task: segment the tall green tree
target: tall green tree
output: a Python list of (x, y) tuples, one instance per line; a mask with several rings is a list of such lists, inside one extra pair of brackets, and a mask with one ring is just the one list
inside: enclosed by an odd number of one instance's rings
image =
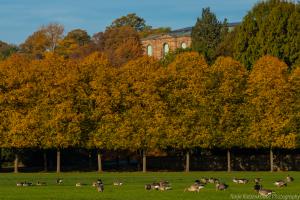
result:
[(201, 17), (197, 19), (195, 26), (193, 27), (191, 36), (192, 38), (192, 49), (199, 52), (204, 55), (208, 62), (211, 63), (216, 57), (216, 49), (222, 38), (227, 25), (225, 20), (224, 23), (223, 23), (218, 20), (215, 14), (211, 12), (210, 8), (203, 8)]
[(235, 45), (235, 57), (249, 68), (263, 55), (270, 55), (275, 56), (281, 59), (291, 67), (293, 65), (300, 62), (300, 8), (299, 3), (295, 4), (289, 1), (273, 0), (266, 1), (263, 1), (254, 6), (254, 7), (244, 18), (241, 25), (238, 29), (236, 38), (234, 43)]

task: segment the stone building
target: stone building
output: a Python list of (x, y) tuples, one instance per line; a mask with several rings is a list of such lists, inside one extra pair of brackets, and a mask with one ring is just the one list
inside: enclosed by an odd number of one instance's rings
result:
[[(180, 29), (172, 31), (168, 33), (163, 34), (151, 35), (141, 40), (143, 46), (144, 52), (145, 55), (152, 56), (158, 59), (160, 59), (169, 52), (172, 51), (176, 50), (177, 48), (181, 48), (185, 49), (186, 48), (191, 47), (191, 37), (192, 27), (188, 27), (186, 28)], [(240, 23), (229, 23), (229, 31), (231, 31), (234, 27), (238, 25)]]

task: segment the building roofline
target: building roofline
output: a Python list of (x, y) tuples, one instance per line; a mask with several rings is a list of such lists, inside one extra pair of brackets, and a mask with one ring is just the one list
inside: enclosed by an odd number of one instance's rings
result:
[[(150, 35), (147, 37), (141, 39), (142, 41), (146, 40), (155, 39), (165, 35), (174, 36), (172, 37), (190, 36), (192, 31), (193, 27), (186, 27), (184, 28), (176, 29), (171, 31), (167, 33), (158, 34)], [(233, 27), (237, 26), (241, 24), (241, 22), (234, 22), (232, 23), (228, 23), (228, 27)]]

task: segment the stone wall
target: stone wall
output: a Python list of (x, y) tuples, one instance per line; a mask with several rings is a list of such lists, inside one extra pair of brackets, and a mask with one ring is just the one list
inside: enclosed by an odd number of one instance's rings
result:
[(187, 48), (191, 46), (191, 37), (189, 36), (174, 36), (166, 34), (167, 35), (156, 36), (158, 37), (147, 38), (143, 39), (142, 42), (144, 53), (146, 56), (147, 54), (147, 49), (150, 44), (152, 47), (152, 56), (158, 59), (160, 59), (164, 56), (164, 52), (163, 49), (165, 44), (168, 44), (169, 46), (169, 50), (172, 51), (176, 50), (177, 48), (181, 48), (183, 43), (185, 43)]

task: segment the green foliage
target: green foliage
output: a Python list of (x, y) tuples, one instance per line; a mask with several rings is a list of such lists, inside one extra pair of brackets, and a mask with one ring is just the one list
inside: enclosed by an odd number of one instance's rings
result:
[(146, 25), (145, 20), (142, 18), (138, 16), (134, 13), (130, 13), (125, 16), (123, 16), (113, 21), (111, 25), (107, 28), (114, 28), (118, 27), (129, 26), (133, 28), (138, 32), (148, 30), (146, 29), (151, 29), (151, 26)]
[(91, 38), (85, 30), (77, 29), (70, 31), (59, 43), (59, 45), (57, 49), (56, 48), (56, 52), (67, 57), (71, 57), (73, 58), (80, 57), (81, 54), (84, 54), (84, 51), (88, 48), (90, 47)]
[(226, 33), (226, 31), (227, 23), (225, 19), (224, 23), (220, 22), (216, 17), (215, 14), (210, 11), (210, 8), (203, 8), (201, 18), (197, 18), (197, 21), (194, 27), (193, 27), (191, 36), (192, 38), (192, 49), (199, 52), (205, 56), (206, 60), (210, 63), (216, 58), (216, 49), (219, 44)]
[(235, 58), (245, 64), (248, 69), (250, 69), (257, 59), (264, 55), (270, 55), (275, 56), (287, 63), (290, 67), (296, 63), (299, 63), (300, 57), (300, 7), (298, 2), (296, 5), (291, 2), (278, 0), (270, 0), (266, 1), (263, 1), (257, 4), (244, 18), (242, 23), (238, 29), (235, 44)]
[(16, 53), (18, 51), (18, 47), (17, 46), (8, 44), (0, 40), (0, 61), (5, 59), (14, 53)]

